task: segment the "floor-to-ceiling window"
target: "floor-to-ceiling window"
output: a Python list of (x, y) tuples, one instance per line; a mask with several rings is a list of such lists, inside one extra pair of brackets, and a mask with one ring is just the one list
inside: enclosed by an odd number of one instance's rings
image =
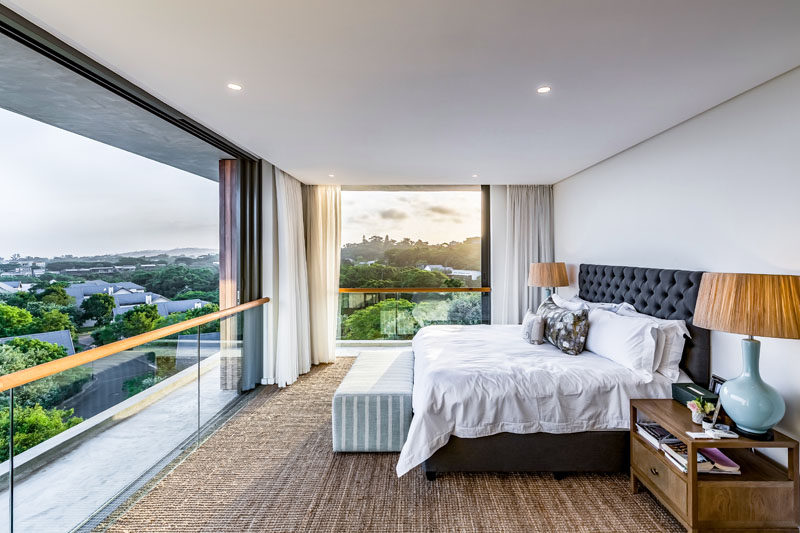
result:
[[(12, 523), (16, 531), (66, 531), (99, 523), (150, 476), (198, 442), (203, 429), (239, 398), (236, 385), (224, 386), (221, 353), (237, 357), (242, 345), (238, 330), (220, 342), (220, 320), (204, 316), (219, 309), (219, 160), (235, 157), (78, 73), (5, 35), (0, 35), (0, 211), (3, 229), (0, 241), (0, 377), (54, 361), (68, 368), (2, 388), (0, 404), (0, 531)], [(143, 334), (154, 340), (119, 345), (114, 342)], [(205, 323), (192, 327), (180, 325), (193, 317)], [(175, 326), (168, 335), (157, 331), (166, 326)]]
[(480, 187), (429, 188), (419, 187), (367, 188), (345, 187), (342, 192), (342, 245), (340, 279), (340, 310), (339, 337), (343, 340), (410, 339), (421, 327), (438, 324), (478, 324), (484, 322), (488, 300), (485, 295), (488, 266), (484, 252), (485, 244), (482, 237), (485, 193)]

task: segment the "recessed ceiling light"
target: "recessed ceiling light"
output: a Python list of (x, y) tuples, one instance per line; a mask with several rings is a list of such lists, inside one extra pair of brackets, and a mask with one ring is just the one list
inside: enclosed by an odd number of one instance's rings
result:
[(478, 178), (478, 175), (477, 174), (473, 174), (472, 177), (473, 178)]
[(542, 86), (537, 89), (537, 93), (542, 94), (546, 94), (550, 92), (551, 91), (551, 87), (549, 86)]
[(336, 176), (333, 174), (328, 174), (329, 179), (330, 178), (334, 178)]
[(230, 89), (236, 91), (240, 91), (244, 88), (240, 85), (235, 83), (228, 83), (227, 86)]

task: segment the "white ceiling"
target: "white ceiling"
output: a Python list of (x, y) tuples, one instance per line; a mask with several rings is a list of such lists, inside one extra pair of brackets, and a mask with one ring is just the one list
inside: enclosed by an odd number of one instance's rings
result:
[[(103, 0), (16, 0), (5, 4), (190, 116), (307, 182), (355, 184), (554, 183), (800, 64), (800, 2), (736, 0), (505, 0), (501, 1), (427, 0), (236, 0), (142, 0), (122, 2)], [(536, 95), (536, 88), (545, 83), (554, 89), (547, 96)], [(225, 88), (232, 80), (245, 86), (240, 94)]]

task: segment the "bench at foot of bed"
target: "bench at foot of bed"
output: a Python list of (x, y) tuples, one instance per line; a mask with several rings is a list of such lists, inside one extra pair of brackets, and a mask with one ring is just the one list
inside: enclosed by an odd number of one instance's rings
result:
[(406, 440), (412, 416), (411, 402), (413, 385), (413, 355), (410, 349), (402, 352), (361, 352), (335, 393), (332, 404), (332, 435), (334, 452), (399, 452)]

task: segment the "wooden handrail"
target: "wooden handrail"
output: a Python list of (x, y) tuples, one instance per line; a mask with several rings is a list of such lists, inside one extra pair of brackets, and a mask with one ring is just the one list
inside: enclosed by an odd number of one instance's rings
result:
[(473, 293), (486, 293), (491, 292), (491, 287), (463, 287), (451, 288), (447, 287), (433, 288), (416, 288), (399, 287), (395, 288), (339, 288), (339, 293), (456, 293), (460, 292)]
[(0, 392), (8, 390), (103, 358), (186, 330), (260, 306), (270, 301), (269, 297), (253, 301), (167, 326), (158, 329), (101, 346), (12, 373), (0, 376)]

